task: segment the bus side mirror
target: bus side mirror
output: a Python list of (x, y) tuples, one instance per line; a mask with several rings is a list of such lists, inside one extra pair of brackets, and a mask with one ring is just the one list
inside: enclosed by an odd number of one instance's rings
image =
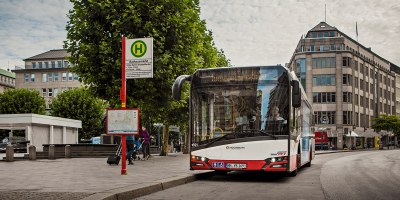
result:
[(182, 86), (184, 82), (192, 80), (190, 75), (180, 75), (175, 81), (175, 82), (172, 87), (172, 94), (173, 98), (175, 101), (179, 101), (180, 99), (181, 92)]
[(293, 88), (292, 89), (292, 106), (296, 108), (299, 108), (301, 105), (301, 96), (300, 91), (299, 84), (298, 80), (292, 80), (291, 84)]

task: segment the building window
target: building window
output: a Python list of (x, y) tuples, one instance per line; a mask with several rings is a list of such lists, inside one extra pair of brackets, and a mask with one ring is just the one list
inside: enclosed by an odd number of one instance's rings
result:
[(58, 88), (54, 88), (54, 97), (57, 97), (58, 93)]
[(324, 45), (320, 45), (320, 51), (324, 51)]
[(48, 62), (45, 62), (45, 68), (49, 68)]
[(358, 78), (355, 78), (355, 88), (358, 88)]
[(68, 80), (71, 81), (73, 80), (72, 73), (68, 73)]
[(47, 74), (42, 74), (42, 82), (46, 82), (47, 80)]
[(324, 32), (323, 35), (324, 33), (324, 37), (328, 37), (328, 32)]
[(301, 46), (301, 52), (305, 52), (305, 46)]
[(365, 97), (365, 107), (368, 108), (369, 108), (369, 104), (368, 97)]
[(62, 73), (62, 81), (66, 81), (67, 80), (66, 75), (67, 77), (67, 73)]
[(55, 61), (52, 61), (51, 64), (52, 64), (52, 68), (53, 68), (57, 67), (55, 65)]
[(395, 93), (392, 93), (392, 101), (395, 101)]
[(353, 77), (349, 74), (343, 74), (343, 85), (351, 85), (351, 77)]
[(77, 73), (74, 73), (74, 80), (77, 81), (78, 79), (78, 77)]
[(343, 57), (343, 67), (349, 67), (349, 62), (347, 61), (349, 61), (347, 57)]
[(310, 47), (310, 51), (314, 51), (314, 46), (312, 44)]
[(325, 92), (321, 93), (313, 93), (313, 103), (335, 103), (336, 101), (335, 94), (337, 93), (333, 92)]
[(60, 61), (58, 61), (58, 68), (62, 68), (62, 62)]
[(34, 61), (32, 64), (32, 69), (35, 69), (36, 67), (36, 63)]
[(340, 50), (344, 50), (344, 44), (340, 44)]
[(368, 76), (369, 76), (369, 70), (367, 65), (365, 68), (365, 75)]
[(373, 69), (370, 69), (370, 77), (373, 78)]
[(35, 78), (35, 74), (31, 74), (31, 82), (34, 82)]
[(334, 50), (334, 44), (331, 44), (330, 46), (330, 50)]
[(343, 111), (343, 124), (347, 124), (352, 125), (352, 111)]
[(331, 85), (335, 85), (335, 75), (333, 74), (331, 75), (313, 75), (313, 86), (317, 86), (318, 84), (318, 86), (323, 85), (321, 86)]
[[(29, 74), (25, 74), (25, 83), (29, 82)], [(1, 77), (1, 81), (3, 81), (3, 77)]]
[(64, 61), (64, 68), (67, 68), (68, 66), (68, 61)]
[(45, 97), (46, 97), (46, 89), (44, 89), (46, 88), (42, 89), (42, 96)]
[(334, 111), (317, 111), (319, 112), (314, 112), (315, 120), (315, 124), (335, 124), (335, 118), (336, 112)]
[(49, 88), (48, 91), (48, 96), (51, 97), (52, 97), (52, 88)]
[(360, 102), (359, 102), (361, 107), (364, 107), (364, 103), (363, 102), (364, 99), (361, 95), (360, 98)]
[(62, 92), (65, 92), (66, 90), (66, 88), (62, 88)]
[(54, 73), (54, 81), (58, 81), (58, 73)]
[(355, 95), (355, 99), (354, 103), (355, 105), (359, 105), (358, 99), (358, 95)]
[(333, 37), (334, 37), (334, 32), (330, 32), (330, 36)]
[(370, 109), (373, 109), (373, 100), (370, 100)]
[(326, 68), (324, 67), (328, 68), (335, 67), (335, 57), (324, 57), (322, 58), (313, 58), (312, 61), (313, 68)]
[(322, 36), (324, 35), (320, 32), (319, 34), (318, 32), (318, 38), (324, 37)]
[(37, 63), (39, 64), (39, 69), (42, 69), (42, 62)]
[(343, 92), (343, 103), (351, 103), (352, 101), (351, 102), (352, 98), (352, 93), (350, 92)]
[(52, 73), (49, 73), (48, 76), (48, 81), (51, 82), (52, 80)]
[(68, 90), (71, 90), (72, 88), (73, 87), (68, 87)]

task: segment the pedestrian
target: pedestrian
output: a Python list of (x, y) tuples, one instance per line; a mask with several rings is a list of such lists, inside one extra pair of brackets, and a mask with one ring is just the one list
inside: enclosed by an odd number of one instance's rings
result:
[(335, 150), (335, 146), (336, 145), (332, 144), (332, 150)]
[(142, 126), (142, 131), (139, 136), (139, 137), (140, 140), (144, 140), (142, 147), (143, 156), (142, 160), (148, 159), (149, 157), (149, 152), (147, 152), (148, 148), (149, 142), (150, 137), (148, 132), (146, 131), (146, 127), (144, 126)]
[(133, 165), (134, 163), (132, 162), (131, 153), (132, 155), (134, 148), (133, 150), (134, 146), (134, 136), (132, 135), (127, 135), (126, 138), (126, 144), (128, 149), (127, 153), (128, 152), (126, 155), (126, 159), (130, 160), (129, 161), (129, 164), (127, 165)]
[(367, 144), (365, 142), (364, 147), (366, 151), (367, 148)]

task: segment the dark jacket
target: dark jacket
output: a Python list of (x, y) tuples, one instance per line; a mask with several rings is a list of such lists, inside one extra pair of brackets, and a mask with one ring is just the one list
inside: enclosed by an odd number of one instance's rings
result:
[(146, 131), (142, 131), (139, 136), (139, 138), (144, 138), (145, 141), (144, 144), (149, 144), (149, 140), (150, 138), (149, 133), (145, 130)]
[(134, 135), (126, 135), (126, 140), (134, 140)]

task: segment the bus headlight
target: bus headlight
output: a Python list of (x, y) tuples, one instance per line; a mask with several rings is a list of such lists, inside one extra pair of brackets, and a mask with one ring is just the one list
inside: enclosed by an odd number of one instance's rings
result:
[(276, 159), (274, 158), (269, 159), (271, 160), (271, 164), (272, 163), (276, 162)]
[(201, 157), (201, 161), (205, 162), (204, 161), (207, 159), (205, 157)]

